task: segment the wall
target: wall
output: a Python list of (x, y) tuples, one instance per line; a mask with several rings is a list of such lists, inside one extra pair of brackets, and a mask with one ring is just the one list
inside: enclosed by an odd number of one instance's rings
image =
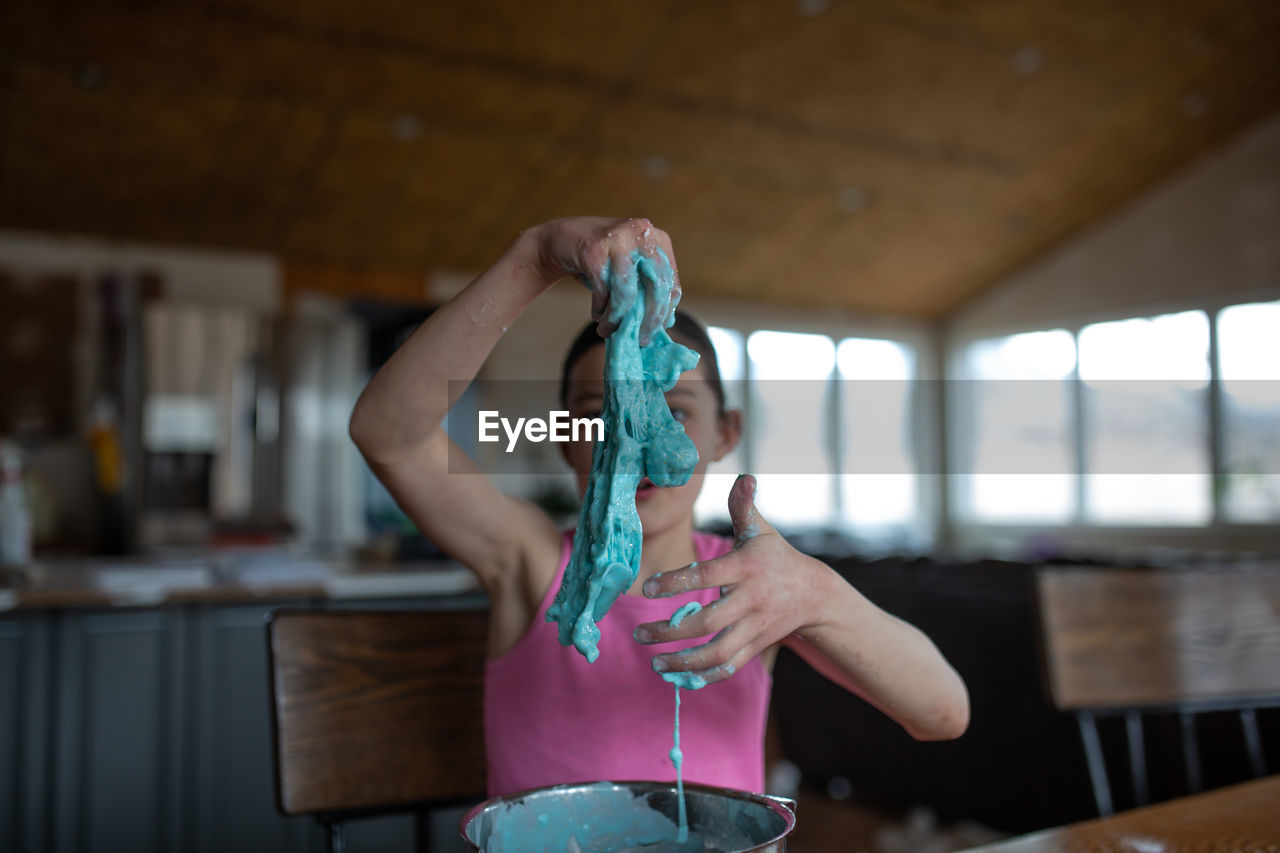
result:
[[(1210, 311), (1235, 303), (1280, 299), (1280, 115), (1276, 115), (1202, 158), (1057, 248), (1026, 266), (945, 320), (943, 331), (944, 351), (950, 359), (969, 341), (1035, 329), (1076, 328), (1091, 322), (1198, 308)], [(962, 552), (1019, 556), (1029, 547), (1066, 548), (1077, 554), (1106, 554), (1139, 561), (1182, 560), (1187, 550), (1275, 554), (1274, 527), (1214, 524), (1194, 528), (1028, 527), (984, 528), (943, 525), (941, 542)]]
[(23, 231), (0, 230), (0, 266), (22, 275), (66, 272), (87, 280), (109, 271), (126, 272), (155, 271), (165, 283), (166, 296), (177, 301), (232, 305), (270, 312), (278, 307), (280, 300), (279, 268), (273, 257), (262, 253), (167, 248), (73, 236), (62, 237)]
[(1036, 260), (947, 318), (952, 341), (1058, 324), (1077, 324), (1168, 309), (1280, 297), (1280, 115), (1275, 116), (1197, 161), (1147, 193), (1119, 209), (1057, 249)]

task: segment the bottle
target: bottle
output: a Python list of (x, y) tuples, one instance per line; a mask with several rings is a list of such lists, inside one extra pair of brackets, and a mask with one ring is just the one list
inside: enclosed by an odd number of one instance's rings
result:
[(18, 446), (10, 441), (0, 439), (0, 567), (11, 568), (28, 566), (32, 558), (32, 521), (22, 477), (22, 462)]
[(98, 512), (99, 552), (105, 554), (122, 554), (130, 550), (125, 495), (125, 477), (124, 456), (115, 405), (104, 397), (96, 402), (89, 426), (88, 441), (94, 461), (94, 481)]

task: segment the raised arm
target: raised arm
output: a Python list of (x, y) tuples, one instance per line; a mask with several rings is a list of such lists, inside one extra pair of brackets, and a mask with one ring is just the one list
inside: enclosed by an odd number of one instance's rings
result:
[[(530, 567), (554, 570), (559, 551), (558, 533), (550, 519), (531, 503), (502, 494), (449, 439), (442, 422), (469, 380), (474, 378), (500, 338), (538, 296), (561, 277), (575, 276), (592, 291), (592, 312), (604, 331), (634, 293), (610, 292), (605, 285), (605, 266), (632, 264), (632, 252), (672, 254), (668, 237), (645, 220), (586, 217), (551, 221), (524, 231), (496, 262), (447, 303), (435, 311), (378, 372), (360, 396), (350, 420), (350, 435), (371, 467), (402, 508), (431, 540), (475, 572), (491, 595), (524, 594), (512, 584), (529, 578)], [(648, 319), (648, 329), (667, 318), (661, 308)]]
[(958, 738), (966, 730), (970, 714), (966, 685), (925, 634), (877, 607), (824, 563), (794, 550), (755, 510), (755, 478), (745, 475), (736, 482), (728, 500), (737, 544), (732, 552), (714, 560), (654, 576), (645, 583), (644, 594), (653, 598), (699, 588), (722, 588), (722, 598), (672, 628), (663, 622), (647, 623), (637, 630), (637, 640), (657, 643), (715, 634), (714, 640), (684, 652), (656, 656), (653, 665), (657, 671), (697, 671), (709, 682), (727, 678), (753, 658), (781, 641), (826, 677), (872, 703), (920, 741)]

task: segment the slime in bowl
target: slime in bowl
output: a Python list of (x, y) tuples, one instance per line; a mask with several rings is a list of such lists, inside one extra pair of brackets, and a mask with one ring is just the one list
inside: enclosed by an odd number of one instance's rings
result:
[(671, 784), (656, 782), (594, 782), (540, 788), (491, 799), (471, 809), (461, 820), (460, 829), (471, 850), (481, 853), (629, 853), (771, 853), (786, 849), (786, 838), (795, 827), (794, 801), (692, 783), (686, 787), (690, 833), (685, 843), (674, 842), (677, 791)]

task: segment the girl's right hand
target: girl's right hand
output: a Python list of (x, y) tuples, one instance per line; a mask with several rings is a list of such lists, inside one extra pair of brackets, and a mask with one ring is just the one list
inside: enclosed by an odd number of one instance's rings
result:
[(592, 292), (591, 316), (603, 338), (614, 331), (631, 308), (642, 286), (645, 290), (645, 313), (640, 330), (640, 343), (647, 344), (653, 332), (669, 326), (682, 293), (669, 235), (643, 218), (576, 217), (550, 221), (524, 232), (534, 241), (542, 273), (550, 282), (569, 274), (575, 277)]

